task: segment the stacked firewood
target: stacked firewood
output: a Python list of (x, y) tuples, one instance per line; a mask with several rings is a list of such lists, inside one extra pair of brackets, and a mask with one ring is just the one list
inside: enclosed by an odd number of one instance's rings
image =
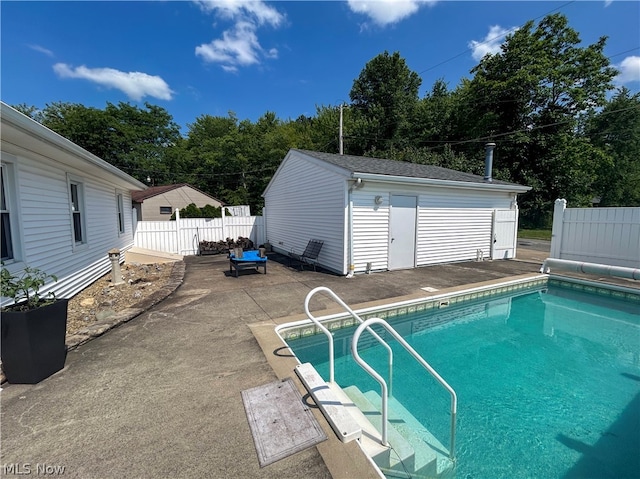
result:
[(254, 244), (250, 239), (239, 236), (236, 240), (228, 238), (224, 241), (200, 241), (199, 246), (199, 254), (203, 255), (206, 254), (228, 254), (230, 249), (237, 248), (241, 248), (244, 250), (250, 250), (254, 249)]

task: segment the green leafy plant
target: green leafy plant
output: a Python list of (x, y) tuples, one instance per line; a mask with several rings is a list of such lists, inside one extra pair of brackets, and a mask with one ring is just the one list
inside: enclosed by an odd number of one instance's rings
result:
[(29, 310), (34, 309), (56, 300), (54, 292), (49, 292), (46, 296), (41, 297), (39, 291), (42, 286), (50, 279), (57, 281), (57, 277), (54, 275), (47, 274), (37, 268), (25, 267), (21, 274), (17, 275), (12, 274), (2, 263), (2, 268), (0, 274), (0, 292), (1, 296), (13, 299), (14, 303), (8, 309), (17, 310)]

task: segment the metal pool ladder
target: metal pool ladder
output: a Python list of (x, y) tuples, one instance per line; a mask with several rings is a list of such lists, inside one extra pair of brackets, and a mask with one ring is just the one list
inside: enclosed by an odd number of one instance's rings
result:
[(451, 428), (449, 458), (455, 460), (455, 437), (457, 406), (457, 396), (454, 390), (391, 326), (385, 321), (379, 318), (370, 318), (359, 325), (354, 334), (351, 347), (353, 356), (356, 362), (376, 380), (381, 386), (382, 390), (381, 394), (382, 404), (382, 445), (388, 446), (387, 435), (388, 395), (386, 382), (372, 367), (361, 358), (358, 352), (358, 342), (362, 332), (366, 329), (371, 331), (370, 326), (374, 324), (378, 324), (382, 326), (403, 346), (405, 350), (437, 380), (450, 394), (451, 398)]
[[(321, 291), (327, 293), (351, 315), (355, 319), (361, 324), (364, 322), (346, 303), (329, 288), (320, 286), (314, 289), (309, 292), (305, 300), (304, 307), (306, 315), (311, 319), (320, 330), (327, 336), (329, 345), (329, 382), (334, 384), (334, 343), (332, 333), (316, 318), (312, 315), (309, 309), (309, 303), (312, 297), (317, 293)], [(389, 390), (391, 393), (392, 387), (393, 353), (391, 347), (373, 330), (367, 328), (370, 332), (380, 343), (387, 350), (389, 359)]]
[[(417, 352), (385, 321), (379, 318), (371, 318), (364, 321), (338, 296), (330, 289), (326, 287), (317, 287), (309, 292), (305, 300), (304, 307), (306, 315), (328, 338), (329, 348), (329, 383), (335, 383), (334, 366), (334, 345), (332, 333), (316, 318), (309, 312), (309, 302), (315, 294), (322, 291), (328, 294), (354, 318), (360, 323), (352, 339), (352, 353), (354, 360), (380, 384), (382, 389), (382, 445), (388, 446), (387, 436), (388, 396), (392, 394), (393, 372), (393, 353), (391, 348), (376, 332), (371, 329), (370, 324), (381, 324), (426, 370), (451, 394), (451, 435), (449, 456), (452, 460), (456, 457), (454, 453), (457, 405), (457, 396), (454, 390)], [(387, 350), (389, 361), (389, 387), (383, 378), (361, 358), (357, 351), (359, 338), (364, 330), (368, 330)]]

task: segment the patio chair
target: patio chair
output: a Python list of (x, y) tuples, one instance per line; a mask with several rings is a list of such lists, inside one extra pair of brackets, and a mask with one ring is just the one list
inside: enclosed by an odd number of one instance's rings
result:
[(303, 253), (299, 255), (292, 251), (290, 254), (290, 259), (300, 264), (301, 271), (306, 263), (312, 266), (316, 272), (317, 261), (320, 251), (323, 245), (323, 240), (319, 240), (312, 239), (308, 243)]
[(266, 255), (261, 255), (259, 250), (251, 250), (245, 251), (241, 248), (232, 248), (229, 253), (229, 274), (232, 274), (235, 269), (235, 277), (238, 277), (240, 270), (255, 269), (257, 272), (261, 266), (262, 267), (265, 275), (267, 272), (267, 259)]

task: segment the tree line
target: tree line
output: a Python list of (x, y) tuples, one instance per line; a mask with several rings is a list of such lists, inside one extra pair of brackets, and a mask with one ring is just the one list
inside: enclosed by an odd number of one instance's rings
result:
[(143, 182), (153, 184), (188, 183), (229, 204), (249, 204), (257, 214), (264, 204), (261, 195), (289, 148), (338, 153), (340, 112), (343, 108), (344, 153), (441, 166), (483, 175), (485, 142), (496, 142), (493, 178), (530, 186), (533, 190), (520, 197), (521, 225), (528, 227), (549, 227), (554, 199), (565, 198), (572, 207), (589, 206), (595, 201), (601, 206), (640, 206), (640, 94), (633, 94), (627, 89), (613, 87), (617, 72), (603, 52), (607, 37), (585, 47), (563, 14), (551, 14), (536, 24), (529, 22), (506, 38), (499, 53), (485, 56), (453, 90), (441, 79), (420, 99), (421, 77), (409, 68), (399, 52), (379, 54), (366, 64), (351, 86), (349, 105), (317, 105), (315, 115), (283, 120), (269, 110), (256, 121), (240, 120), (231, 112), (226, 116), (201, 115), (195, 119), (184, 136), (166, 109), (145, 102), (144, 109), (124, 102), (101, 109), (57, 101), (42, 108), (17, 104), (19, 110)]

